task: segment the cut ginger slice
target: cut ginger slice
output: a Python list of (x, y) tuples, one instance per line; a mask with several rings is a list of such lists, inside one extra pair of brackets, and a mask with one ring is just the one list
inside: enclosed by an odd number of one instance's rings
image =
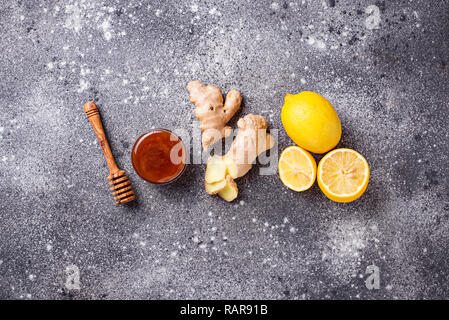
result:
[(205, 183), (205, 188), (207, 193), (212, 195), (216, 194), (222, 190), (226, 187), (226, 180), (224, 179), (222, 180), (217, 182), (211, 183)]
[(232, 201), (236, 198), (238, 193), (237, 186), (233, 179), (233, 178), (237, 176), (238, 171), (237, 166), (234, 161), (230, 158), (226, 156), (222, 157), (217, 156), (213, 156), (208, 159), (205, 176), (205, 188), (207, 193), (213, 195), (218, 193), (222, 198), (228, 201)]
[(361, 196), (365, 191), (367, 187), (369, 179), (369, 167), (367, 161), (362, 155), (355, 151), (350, 149), (336, 149), (324, 156), (320, 162), (318, 168), (318, 183), (320, 188), (327, 197), (336, 202), (350, 202), (355, 200)]
[(284, 185), (293, 190), (298, 192), (307, 190), (312, 186), (316, 178), (316, 162), (310, 153), (298, 146), (292, 146), (285, 149), (281, 154), (278, 166), (280, 178)]
[(237, 185), (230, 175), (226, 175), (226, 185), (222, 190), (218, 192), (218, 195), (225, 200), (229, 202), (233, 201), (238, 195), (238, 190)]
[(225, 161), (221, 157), (215, 156), (213, 156), (208, 159), (207, 164), (205, 176), (205, 181), (210, 184), (213, 183), (218, 182), (225, 179), (227, 168)]
[(236, 179), (238, 176), (238, 168), (236, 164), (233, 159), (226, 155), (221, 159), (223, 159), (227, 167), (226, 174), (230, 175), (233, 179)]

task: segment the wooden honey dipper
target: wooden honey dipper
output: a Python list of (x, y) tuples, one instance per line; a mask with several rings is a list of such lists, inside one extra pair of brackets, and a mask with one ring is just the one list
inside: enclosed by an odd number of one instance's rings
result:
[(118, 168), (112, 153), (103, 128), (98, 108), (94, 102), (87, 102), (84, 106), (84, 111), (88, 118), (97, 137), (104, 154), (107, 163), (109, 167), (110, 173), (107, 179), (110, 180), (109, 184), (116, 204), (123, 204), (131, 201), (135, 199), (135, 195), (128, 177), (125, 171)]

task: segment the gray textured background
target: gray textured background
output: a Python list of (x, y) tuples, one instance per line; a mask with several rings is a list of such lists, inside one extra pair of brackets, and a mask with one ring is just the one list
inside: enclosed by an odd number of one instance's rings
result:
[[(449, 298), (449, 177), (448, 172), (449, 2), (420, 0), (384, 1), (313, 0), (293, 1), (108, 1), (3, 1), (0, 10), (0, 193), (0, 298), (16, 299), (189, 298), (262, 298), (285, 299), (344, 298)], [(373, 173), (364, 197), (351, 204), (336, 204), (324, 197), (317, 185), (305, 193), (296, 193), (284, 188), (277, 175), (259, 176), (257, 167), (239, 181), (240, 197), (231, 205), (203, 191), (204, 165), (190, 166), (178, 183), (160, 188), (144, 182), (133, 171), (129, 155), (135, 139), (150, 127), (191, 128), (195, 120), (185, 87), (188, 81), (196, 79), (222, 87), (224, 92), (236, 87), (244, 94), (244, 106), (238, 116), (253, 113), (265, 115), (271, 128), (281, 128), (280, 113), (284, 94), (308, 90), (318, 91), (332, 102), (342, 120), (343, 136), (339, 146), (354, 148), (366, 156)], [(81, 106), (91, 98), (98, 103), (117, 163), (129, 173), (139, 201), (131, 206), (115, 206), (106, 185), (107, 168), (98, 144)], [(380, 268), (381, 289), (369, 291), (365, 286), (366, 267), (373, 264)], [(380, 11), (380, 29), (370, 30), (366, 23), (368, 5), (376, 5)], [(66, 287), (67, 267), (80, 271), (80, 290)], [(279, 150), (293, 144), (282, 129), (279, 136)]]

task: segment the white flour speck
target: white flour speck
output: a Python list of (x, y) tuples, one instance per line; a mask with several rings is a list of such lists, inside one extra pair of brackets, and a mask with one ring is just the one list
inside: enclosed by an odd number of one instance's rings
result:
[(65, 22), (64, 27), (65, 27), (74, 31), (77, 33), (81, 30), (82, 27), (81, 22), (81, 12), (80, 8), (74, 5), (67, 5), (65, 9), (66, 14), (68, 15)]
[(335, 279), (342, 282), (349, 282), (353, 276), (358, 272), (361, 259), (361, 251), (367, 246), (367, 229), (360, 222), (354, 221), (342, 221), (332, 225), (328, 230), (328, 234), (329, 240), (323, 253), (323, 261), (326, 261), (329, 273), (336, 277)]
[(110, 41), (112, 38), (112, 33), (110, 19), (111, 21), (111, 17), (107, 17), (109, 18), (105, 19), (99, 27), (100, 28), (101, 28), (103, 32), (103, 37), (106, 39), (104, 40)]
[(83, 79), (80, 79), (79, 86), (80, 87), (76, 90), (79, 94), (80, 93), (86, 90), (89, 86), (89, 82)]
[(110, 41), (112, 37), (112, 34), (108, 31), (104, 33), (104, 36), (105, 40)]
[(280, 7), (279, 3), (275, 2), (273, 2), (270, 7), (271, 7), (271, 9), (276, 11), (280, 9)]
[(81, 67), (80, 71), (80, 75), (85, 76), (83, 75), (88, 75), (90, 73), (90, 69), (82, 67)]
[(199, 6), (196, 4), (192, 4), (190, 8), (191, 12), (195, 13), (198, 12)]
[(324, 50), (326, 47), (325, 43), (323, 41), (319, 40), (315, 42), (317, 43), (316, 44), (315, 47), (321, 50)]

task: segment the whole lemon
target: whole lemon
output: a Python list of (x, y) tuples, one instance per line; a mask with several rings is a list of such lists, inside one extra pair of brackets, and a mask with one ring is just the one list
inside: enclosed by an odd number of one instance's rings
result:
[(326, 153), (337, 145), (341, 137), (341, 124), (337, 114), (330, 102), (320, 95), (314, 92), (309, 91), (305, 91), (294, 95), (290, 94), (286, 94), (284, 98), (284, 104), (281, 114), (281, 119), (284, 127), (289, 137), (299, 146), (313, 153)]

